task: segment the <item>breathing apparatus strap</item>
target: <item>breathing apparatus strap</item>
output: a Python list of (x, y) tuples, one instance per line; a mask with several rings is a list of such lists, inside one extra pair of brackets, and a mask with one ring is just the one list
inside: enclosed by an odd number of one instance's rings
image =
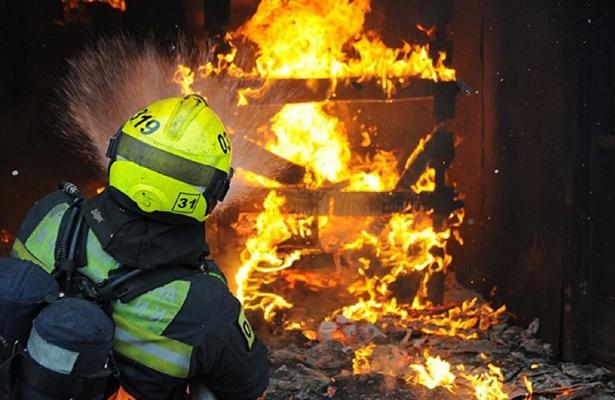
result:
[(71, 183), (61, 183), (60, 188), (74, 199), (64, 216), (59, 231), (56, 246), (56, 276), (66, 296), (76, 295), (91, 299), (107, 309), (116, 299), (126, 303), (139, 296), (173, 281), (197, 272), (206, 272), (208, 263), (202, 262), (187, 266), (171, 266), (145, 270), (126, 267), (122, 267), (112, 272), (110, 278), (98, 285), (76, 270), (87, 263), (87, 257), (84, 252), (87, 235), (87, 227), (81, 209), (83, 198), (76, 186)]
[(114, 274), (102, 285), (98, 287), (98, 300), (104, 304), (108, 304), (116, 300), (127, 303), (135, 298), (152, 290), (165, 285), (169, 283), (200, 271), (200, 269), (191, 268), (180, 266), (175, 266), (171, 267), (163, 267), (149, 270), (135, 269), (127, 269), (121, 268)]
[(86, 237), (84, 230), (85, 226), (81, 206), (83, 202), (83, 197), (75, 185), (68, 182), (63, 182), (58, 186), (62, 191), (72, 197), (73, 201), (64, 215), (59, 229), (55, 252), (55, 275), (59, 282), (62, 289), (66, 295), (73, 295), (73, 278), (78, 266), (79, 258), (85, 261), (85, 256), (80, 252), (86, 247), (82, 246), (82, 242)]

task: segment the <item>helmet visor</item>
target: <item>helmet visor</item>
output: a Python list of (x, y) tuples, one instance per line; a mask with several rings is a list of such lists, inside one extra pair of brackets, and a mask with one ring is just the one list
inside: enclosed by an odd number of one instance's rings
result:
[(110, 144), (108, 155), (113, 161), (119, 158), (133, 162), (141, 166), (197, 187), (204, 188), (202, 193), (206, 197), (214, 198), (221, 202), (228, 190), (232, 173), (228, 174), (222, 170), (187, 159), (152, 146), (119, 131)]

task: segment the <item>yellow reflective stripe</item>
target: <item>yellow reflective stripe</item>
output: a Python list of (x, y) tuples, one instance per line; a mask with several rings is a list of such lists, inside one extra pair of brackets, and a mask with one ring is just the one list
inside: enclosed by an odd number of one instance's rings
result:
[(189, 375), (192, 350), (192, 346), (186, 344), (168, 337), (160, 336), (131, 324), (128, 320), (118, 315), (113, 314), (113, 319), (116, 325), (113, 349), (122, 355), (140, 364), (167, 375), (180, 378), (185, 378)]
[(63, 203), (52, 208), (36, 227), (24, 243), (26, 248), (30, 251), (32, 255), (42, 262), (44, 268), (48, 271), (53, 270), (55, 262), (54, 258), (55, 254), (55, 247), (57, 236), (62, 217), (68, 208), (68, 204)]
[(29, 261), (40, 266), (42, 268), (51, 274), (52, 268), (48, 267), (34, 256), (20, 240), (16, 238), (13, 244), (10, 255), (13, 257)]
[(228, 285), (224, 277), (220, 274), (216, 272), (210, 271), (206, 273), (208, 274), (206, 275), (212, 276), (217, 278), (224, 283), (225, 286), (229, 286)]
[(104, 280), (108, 279), (110, 271), (118, 267), (119, 263), (110, 255), (104, 251), (100, 242), (92, 230), (89, 228), (87, 239), (86, 249), (87, 257), (87, 265), (79, 270), (82, 273), (95, 282), (100, 283)]
[(190, 288), (190, 282), (178, 280), (152, 290), (139, 296), (128, 303), (115, 302), (113, 306), (113, 312), (125, 319), (130, 321), (131, 324), (152, 333), (159, 335), (164, 331), (177, 315), (184, 303), (188, 295)]

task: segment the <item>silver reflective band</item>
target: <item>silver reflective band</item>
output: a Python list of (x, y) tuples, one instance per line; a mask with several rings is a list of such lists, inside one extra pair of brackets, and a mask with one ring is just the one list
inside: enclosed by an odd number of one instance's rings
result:
[(50, 343), (43, 339), (34, 328), (32, 328), (27, 345), (27, 350), (31, 357), (40, 365), (55, 372), (67, 375), (71, 373), (79, 355), (79, 353), (65, 349)]
[(202, 186), (208, 188), (219, 180), (228, 180), (228, 174), (212, 166), (201, 164), (197, 162), (163, 150), (141, 141), (127, 134), (121, 132), (117, 137), (117, 141), (116, 153), (112, 154), (113, 158), (127, 160), (146, 168), (189, 184), (196, 186)]
[(136, 337), (120, 327), (116, 326), (115, 331), (115, 340), (125, 343), (151, 356), (165, 361), (176, 366), (186, 370), (187, 372), (190, 368), (190, 357), (176, 353), (161, 346), (151, 343), (146, 342)]

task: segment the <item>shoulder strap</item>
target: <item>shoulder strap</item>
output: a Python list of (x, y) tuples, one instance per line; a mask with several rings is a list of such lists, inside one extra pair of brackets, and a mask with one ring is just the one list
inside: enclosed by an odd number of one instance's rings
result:
[(98, 288), (98, 297), (101, 302), (105, 303), (109, 303), (118, 299), (124, 303), (129, 302), (138, 296), (176, 280), (201, 271), (197, 269), (180, 266), (174, 266), (170, 267), (164, 267), (148, 270), (135, 269), (128, 272), (114, 274), (106, 283)]

